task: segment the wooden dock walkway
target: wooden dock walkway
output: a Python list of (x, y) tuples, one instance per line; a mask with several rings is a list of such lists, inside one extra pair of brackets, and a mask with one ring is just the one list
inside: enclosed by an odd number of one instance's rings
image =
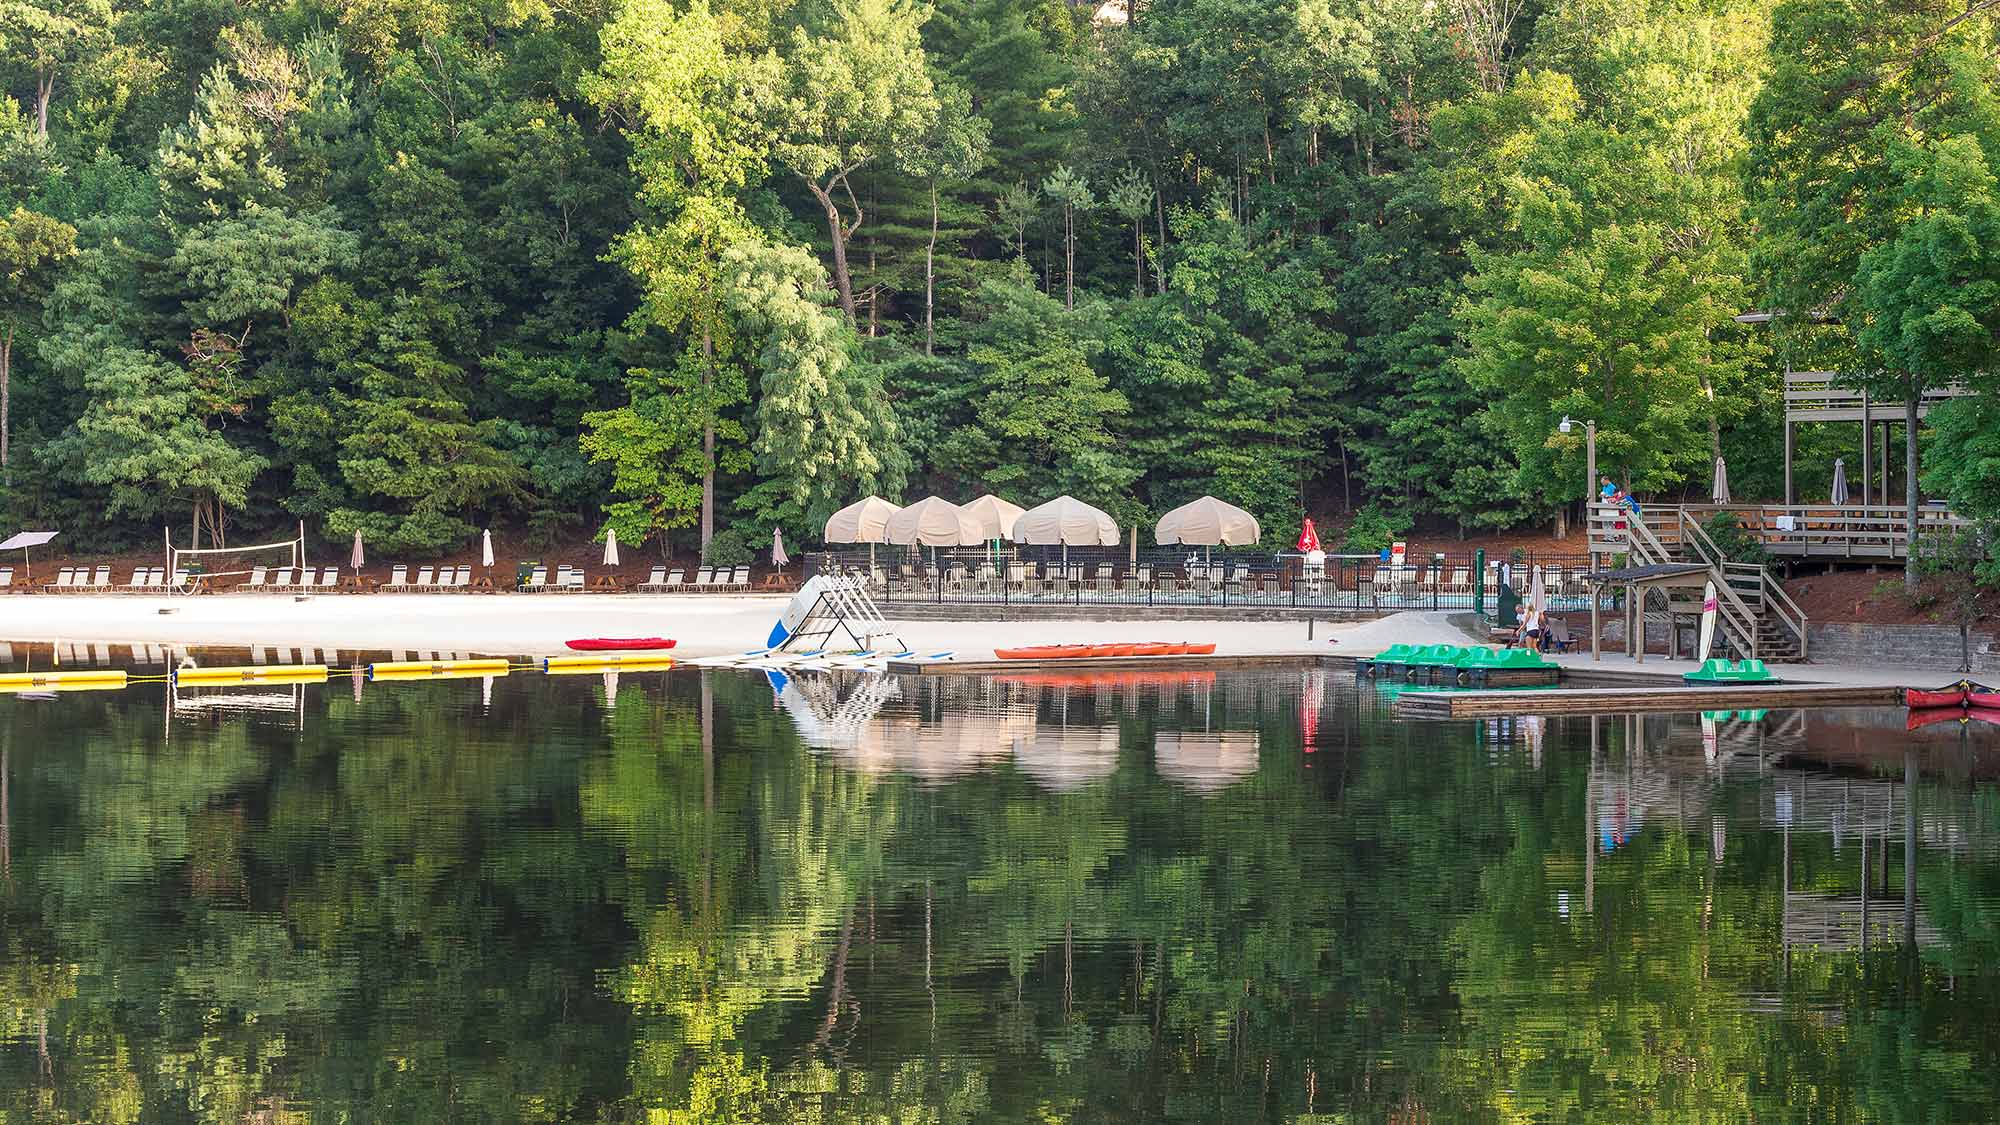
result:
[(1405, 691), (1396, 698), (1395, 715), (1404, 718), (1479, 718), (1526, 715), (1569, 715), (1820, 707), (1901, 706), (1900, 689), (1888, 686), (1851, 686), (1804, 683), (1776, 683), (1717, 686), (1682, 685), (1646, 687), (1560, 688), (1545, 690)]

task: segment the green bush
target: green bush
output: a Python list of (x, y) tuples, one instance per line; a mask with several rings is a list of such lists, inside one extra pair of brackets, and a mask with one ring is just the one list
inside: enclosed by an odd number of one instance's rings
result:
[(1383, 510), (1371, 503), (1358, 511), (1346, 529), (1341, 551), (1348, 553), (1373, 553), (1390, 546), (1395, 540), (1406, 535), (1414, 522), (1407, 513)]
[(746, 565), (753, 562), (753, 550), (747, 537), (737, 528), (729, 528), (714, 533), (702, 555), (702, 562), (709, 565), (728, 566)]
[(1715, 514), (1703, 523), (1704, 530), (1726, 561), (1747, 564), (1765, 564), (1770, 556), (1759, 540), (1745, 529), (1734, 512), (1722, 511)]

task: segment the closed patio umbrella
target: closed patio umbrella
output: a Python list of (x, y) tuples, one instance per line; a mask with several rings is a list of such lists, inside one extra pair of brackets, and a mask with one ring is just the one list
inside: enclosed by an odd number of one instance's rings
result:
[(1024, 508), (991, 494), (986, 494), (963, 506), (963, 510), (979, 525), (984, 540), (1009, 539), (1016, 520), (1025, 512)]
[(613, 567), (620, 565), (617, 535), (615, 529), (608, 529), (602, 559), (602, 566)]
[(939, 497), (930, 496), (896, 512), (886, 522), (884, 536), (886, 542), (899, 545), (946, 546), (975, 545), (984, 540), (978, 524), (958, 506)]
[(364, 546), (361, 532), (357, 529), (354, 535), (350, 556), (349, 566), (358, 573), (365, 564)]
[(786, 552), (782, 536), (782, 529), (774, 528), (772, 550), (771, 549), (773, 567), (782, 568), (788, 565), (790, 560)]
[(1731, 501), (1726, 462), (1719, 456), (1715, 458), (1712, 493), (1712, 502), (1718, 505), (1729, 505)]
[(494, 565), (495, 560), (491, 533), (489, 528), (482, 533), (482, 567), (489, 569)]
[(1261, 526), (1249, 512), (1210, 496), (1203, 497), (1168, 512), (1155, 524), (1155, 539), (1162, 545), (1180, 544), (1214, 546), (1236, 546), (1256, 544), (1261, 538)]
[(1830, 502), (1835, 506), (1846, 506), (1850, 501), (1848, 481), (1843, 459), (1837, 458), (1834, 463), (1832, 482), (1830, 493)]

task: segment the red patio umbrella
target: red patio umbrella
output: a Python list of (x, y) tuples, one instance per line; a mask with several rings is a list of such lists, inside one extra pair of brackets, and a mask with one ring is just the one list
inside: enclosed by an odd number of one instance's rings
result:
[(1321, 549), (1321, 544), (1312, 520), (1308, 517), (1305, 521), (1297, 543), (1297, 549), (1301, 551), (1316, 551)]

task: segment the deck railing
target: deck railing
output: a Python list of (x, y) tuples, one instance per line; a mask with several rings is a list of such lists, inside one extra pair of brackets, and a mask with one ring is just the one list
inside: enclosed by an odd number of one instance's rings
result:
[[(1910, 525), (1905, 506), (1808, 504), (1804, 505), (1760, 504), (1705, 505), (1697, 504), (1681, 508), (1691, 519), (1703, 523), (1724, 510), (1734, 515), (1747, 533), (1755, 537), (1768, 553), (1781, 556), (1838, 559), (1899, 559), (1907, 556)], [(1919, 540), (1927, 533), (1966, 526), (1966, 521), (1941, 505), (1927, 504), (1919, 508), (1917, 529)]]

